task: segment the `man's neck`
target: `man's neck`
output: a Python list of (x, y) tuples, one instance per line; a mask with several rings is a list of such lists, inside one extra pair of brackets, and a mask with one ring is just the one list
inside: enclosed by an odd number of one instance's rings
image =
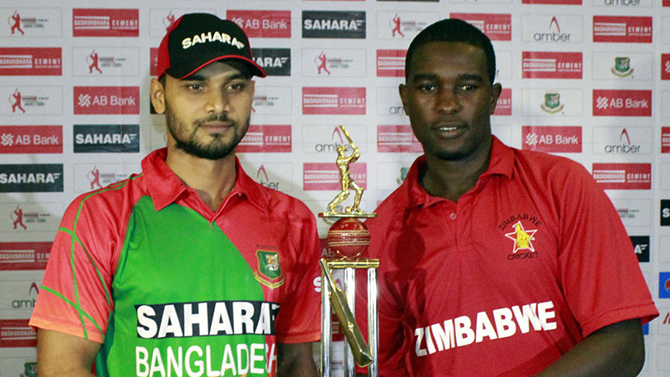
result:
[(168, 151), (166, 159), (166, 163), (170, 168), (181, 180), (186, 185), (195, 190), (203, 202), (214, 211), (218, 210), (224, 200), (234, 188), (237, 176), (234, 152), (223, 158), (218, 160), (211, 160), (200, 158), (190, 155), (179, 149), (168, 147)]
[(446, 161), (433, 158), (427, 157), (426, 169), (419, 175), (419, 183), (428, 193), (434, 196), (448, 199), (454, 202), (458, 201), (460, 197), (472, 189), (476, 185), (479, 178), (488, 168), (490, 158), (490, 154), (484, 161)]

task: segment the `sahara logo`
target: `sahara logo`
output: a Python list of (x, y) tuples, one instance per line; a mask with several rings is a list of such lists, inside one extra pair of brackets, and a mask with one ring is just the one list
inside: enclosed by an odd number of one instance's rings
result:
[(63, 192), (63, 164), (7, 164), (5, 165), (0, 165), (0, 192)]
[(288, 48), (252, 48), (252, 53), (253, 59), (257, 64), (263, 68), (268, 76), (291, 76), (291, 50)]
[(366, 39), (366, 13), (363, 11), (302, 11), (302, 17), (303, 23), (302, 38), (325, 38), (348, 39)]

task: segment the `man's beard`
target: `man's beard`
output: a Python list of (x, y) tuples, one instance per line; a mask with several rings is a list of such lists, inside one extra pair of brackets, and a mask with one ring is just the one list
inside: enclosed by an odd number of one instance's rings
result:
[[(166, 117), (167, 127), (175, 142), (175, 147), (182, 150), (188, 154), (200, 158), (211, 160), (219, 160), (231, 154), (242, 139), (244, 135), (237, 136), (235, 132), (238, 128), (238, 124), (234, 122), (231, 127), (234, 134), (234, 139), (227, 143), (222, 141), (223, 135), (217, 134), (212, 134), (214, 141), (209, 145), (204, 145), (196, 140), (195, 136), (197, 131), (203, 123), (214, 121), (228, 122), (230, 121), (225, 114), (213, 114), (205, 119), (195, 121), (193, 132), (183, 138), (177, 135), (177, 130), (182, 123), (167, 107), (166, 110)], [(250, 121), (247, 121), (247, 130)]]

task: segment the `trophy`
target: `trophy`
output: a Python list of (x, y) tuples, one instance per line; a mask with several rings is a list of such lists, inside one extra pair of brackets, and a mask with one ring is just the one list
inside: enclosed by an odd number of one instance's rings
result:
[[(349, 166), (360, 158), (360, 151), (344, 127), (339, 127), (352, 149), (352, 153), (347, 157), (347, 146), (338, 145), (336, 164), (340, 172), (341, 191), (327, 206), (327, 212), (319, 213), (319, 217), (330, 220), (336, 220), (331, 226), (327, 235), (327, 245), (340, 257), (332, 258), (324, 258), (320, 260), (322, 275), (321, 369), (323, 377), (330, 377), (331, 373), (332, 324), (331, 305), (342, 328), (349, 347), (345, 347), (345, 377), (355, 377), (355, 364), (361, 367), (368, 367), (369, 376), (378, 377), (377, 351), (378, 347), (377, 296), (377, 268), (380, 262), (376, 259), (358, 258), (365, 250), (370, 242), (370, 232), (360, 219), (376, 217), (375, 213), (367, 213), (360, 209), (360, 203), (364, 190), (351, 177)], [(358, 268), (367, 270), (367, 314), (369, 347), (355, 319), (355, 272)], [(333, 270), (344, 270), (344, 290), (337, 286), (333, 277)], [(356, 192), (353, 205), (345, 207), (344, 211), (338, 211), (338, 206), (348, 198), (352, 189)]]

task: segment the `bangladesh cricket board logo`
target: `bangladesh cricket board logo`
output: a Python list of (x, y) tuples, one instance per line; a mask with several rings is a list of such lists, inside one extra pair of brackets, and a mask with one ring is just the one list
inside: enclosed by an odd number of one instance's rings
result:
[(36, 377), (38, 376), (37, 369), (37, 362), (26, 362), (24, 365), (24, 373), (21, 374), (20, 377)]
[(281, 268), (279, 254), (276, 252), (261, 250), (257, 250), (258, 270), (254, 273), (257, 280), (262, 284), (274, 289), (282, 285), (283, 285), (285, 279), (282, 273)]
[(615, 67), (612, 68), (611, 71), (614, 75), (622, 78), (630, 76), (633, 72), (635, 70), (631, 68), (630, 59), (629, 57), (615, 57)]
[(560, 101), (560, 93), (545, 93), (544, 98), (544, 104), (541, 105), (542, 110), (548, 113), (553, 114), (560, 112), (564, 109), (564, 105)]

